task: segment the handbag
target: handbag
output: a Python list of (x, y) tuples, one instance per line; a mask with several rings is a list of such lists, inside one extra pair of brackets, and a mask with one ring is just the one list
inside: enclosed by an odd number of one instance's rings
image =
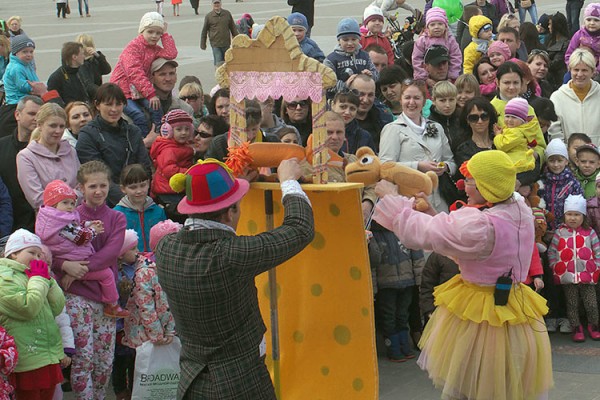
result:
[(521, 0), (520, 5), (522, 8), (527, 9), (531, 7), (532, 5), (532, 0)]
[(179, 362), (181, 347), (181, 343), (179, 337), (174, 337), (172, 343), (167, 345), (155, 345), (149, 341), (145, 342), (136, 349), (136, 355), (132, 394), (131, 400), (176, 400), (178, 386), (180, 378), (180, 367)]
[(71, 12), (69, 3), (67, 1), (66, 8), (66, 14), (70, 14)]

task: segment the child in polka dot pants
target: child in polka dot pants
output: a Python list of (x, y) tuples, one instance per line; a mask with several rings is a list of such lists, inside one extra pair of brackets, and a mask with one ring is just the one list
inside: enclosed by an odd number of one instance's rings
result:
[(596, 233), (589, 225), (587, 217), (586, 202), (582, 195), (569, 195), (565, 201), (563, 222), (555, 232), (552, 242), (548, 251), (549, 261), (553, 271), (555, 284), (561, 284), (565, 293), (568, 319), (574, 328), (573, 341), (578, 342), (585, 341), (584, 329), (579, 317), (580, 313), (579, 306), (581, 298), (588, 320), (587, 331), (592, 340), (600, 340), (600, 333), (598, 329), (598, 308), (595, 289), (600, 273), (600, 242)]

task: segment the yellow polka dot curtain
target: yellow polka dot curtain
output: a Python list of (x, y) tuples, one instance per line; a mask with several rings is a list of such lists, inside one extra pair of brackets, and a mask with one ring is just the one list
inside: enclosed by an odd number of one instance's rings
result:
[[(256, 282), (262, 314), (268, 329), (266, 336), (267, 348), (267, 362), (280, 400), (321, 399), (367, 400), (378, 399), (378, 378), (371, 276), (361, 209), (360, 184), (302, 185), (312, 203), (315, 216), (315, 239), (303, 252), (276, 269), (277, 311), (279, 324), (278, 335), (281, 359), (273, 361), (272, 353), (271, 311), (269, 301), (269, 281), (267, 273), (257, 277)], [(281, 193), (277, 184), (256, 183), (242, 202), (242, 212), (237, 234), (256, 234), (266, 230), (264, 189), (273, 189), (274, 215), (274, 227), (280, 226), (283, 218), (283, 209), (280, 201)]]

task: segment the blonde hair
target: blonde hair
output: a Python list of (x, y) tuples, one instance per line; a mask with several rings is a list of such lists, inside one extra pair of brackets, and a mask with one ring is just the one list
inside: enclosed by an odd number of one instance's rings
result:
[[(509, 26), (508, 23), (514, 19), (516, 19), (516, 16), (513, 14), (507, 13), (502, 16), (498, 24), (497, 29), (498, 32), (502, 29)], [(516, 29), (518, 30), (518, 26)]]
[(88, 34), (84, 33), (78, 35), (75, 40), (76, 42), (80, 43), (85, 47), (95, 48), (95, 44), (92, 36)]
[(67, 116), (66, 124), (67, 128), (71, 129), (70, 122), (70, 114), (73, 108), (80, 106), (85, 106), (92, 117), (95, 114), (89, 104), (86, 103), (81, 101), (71, 101), (73, 102), (69, 102), (65, 108), (65, 112)]
[(479, 84), (476, 77), (472, 74), (462, 74), (457, 78), (455, 82), (455, 86), (457, 89), (457, 93), (460, 92), (466, 91), (475, 93), (475, 97), (480, 95), (480, 89)]
[(446, 98), (457, 97), (458, 91), (455, 85), (448, 81), (440, 81), (435, 84), (432, 90), (432, 96), (435, 100), (435, 98)]
[(11, 21), (15, 20), (19, 22), (19, 24), (22, 24), (22, 18), (19, 16), (12, 16), (6, 21), (7, 25), (10, 25)]
[(0, 43), (3, 47), (4, 51), (0, 52), (0, 56), (7, 58), (9, 57), (10, 53), (11, 46), (10, 45), (10, 41), (5, 35), (1, 34), (0, 35)]
[(201, 86), (194, 82), (193, 82), (185, 84), (179, 91), (179, 96), (189, 96), (191, 95), (204, 96), (203, 90)]
[(326, 111), (324, 115), (325, 122), (329, 122), (340, 121), (345, 125), (345, 123), (343, 117), (339, 114), (332, 111)]
[(41, 135), (41, 131), (40, 127), (51, 117), (58, 117), (63, 119), (66, 125), (68, 119), (66, 113), (63, 108), (58, 105), (54, 103), (47, 103), (41, 106), (36, 116), (37, 122), (37, 126), (32, 133), (30, 141), (39, 141)]
[(596, 61), (594, 56), (591, 51), (585, 48), (576, 48), (571, 55), (568, 66), (569, 70), (570, 70), (576, 67), (576, 65), (582, 62), (586, 65), (593, 71), (596, 69)]

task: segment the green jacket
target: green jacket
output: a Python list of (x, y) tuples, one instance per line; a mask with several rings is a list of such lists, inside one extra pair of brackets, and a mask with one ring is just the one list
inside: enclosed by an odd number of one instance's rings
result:
[(588, 176), (584, 176), (580, 170), (576, 169), (574, 174), (576, 178), (579, 182), (584, 192), (584, 196), (586, 200), (596, 197), (596, 177), (600, 171), (600, 170), (596, 170), (592, 175)]
[(0, 326), (4, 327), (10, 335), (14, 336), (18, 353), (18, 362), (14, 372), (24, 372), (34, 370), (49, 365), (59, 363), (64, 356), (64, 352), (60, 332), (54, 318), (61, 313), (65, 304), (65, 299), (62, 291), (54, 279), (49, 280), (36, 276), (29, 279), (24, 272), (27, 266), (3, 257), (0, 261)]

